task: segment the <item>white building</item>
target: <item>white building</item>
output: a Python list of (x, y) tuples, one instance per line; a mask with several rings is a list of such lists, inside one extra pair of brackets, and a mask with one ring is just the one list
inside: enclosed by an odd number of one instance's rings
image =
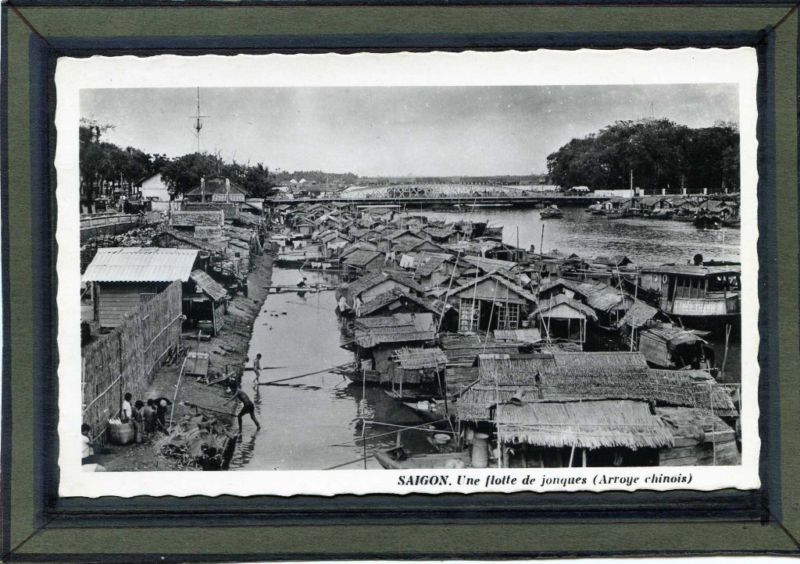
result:
[(141, 196), (143, 200), (151, 200), (161, 202), (168, 202), (170, 198), (167, 184), (162, 177), (160, 173), (158, 173), (142, 181), (141, 186)]

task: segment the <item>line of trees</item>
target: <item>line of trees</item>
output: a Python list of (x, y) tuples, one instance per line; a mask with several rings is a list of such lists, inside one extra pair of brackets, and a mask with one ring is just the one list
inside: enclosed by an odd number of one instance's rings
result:
[(175, 195), (182, 194), (199, 186), (201, 177), (209, 178), (216, 176), (226, 177), (243, 187), (251, 197), (265, 197), (271, 194), (274, 185), (271, 180), (269, 168), (260, 163), (253, 165), (234, 162), (225, 162), (218, 154), (192, 153), (171, 159), (162, 154), (150, 154), (132, 147), (122, 148), (103, 139), (105, 133), (114, 127), (83, 119), (80, 124), (79, 137), (81, 189), (83, 199), (90, 207), (104, 186), (136, 186), (143, 180), (159, 173)]
[(707, 187), (710, 191), (739, 190), (739, 133), (736, 124), (723, 122), (704, 128), (690, 128), (665, 119), (648, 119), (635, 121), (618, 121), (594, 134), (573, 139), (547, 157), (548, 173), (552, 182), (566, 188), (584, 185), (595, 190), (628, 188), (631, 171), (635, 186), (648, 191), (659, 191), (663, 188), (674, 191), (684, 187), (690, 192), (697, 192)]

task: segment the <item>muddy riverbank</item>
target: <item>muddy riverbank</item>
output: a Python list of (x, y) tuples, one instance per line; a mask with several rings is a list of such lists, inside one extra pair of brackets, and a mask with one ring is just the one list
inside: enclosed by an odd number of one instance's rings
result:
[[(268, 293), (267, 287), (271, 284), (273, 268), (273, 255), (267, 254), (255, 257), (253, 268), (248, 276), (248, 296), (238, 294), (229, 301), (224, 326), (218, 335), (206, 341), (184, 339), (183, 344), (188, 350), (209, 353), (209, 374), (222, 374), (244, 364), (246, 359), (255, 321), (259, 315)], [(235, 414), (239, 403), (230, 400), (230, 396), (223, 385), (208, 385), (191, 376), (179, 378), (180, 366), (165, 366), (158, 370), (144, 400), (159, 397), (175, 398), (173, 420), (178, 420), (185, 415), (196, 411), (192, 406), (200, 406), (202, 412), (227, 424), (232, 436), (237, 431)], [(110, 444), (97, 450), (97, 462), (110, 471), (175, 470), (174, 462), (158, 454), (154, 447), (154, 442), (164, 434), (159, 434), (148, 443), (120, 446)]]

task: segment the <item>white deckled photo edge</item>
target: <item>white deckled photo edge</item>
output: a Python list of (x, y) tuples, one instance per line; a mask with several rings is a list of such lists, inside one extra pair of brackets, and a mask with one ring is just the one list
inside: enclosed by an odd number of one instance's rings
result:
[(757, 63), (755, 49), (685, 49), (324, 54), (60, 58), (56, 70), (59, 416), (60, 497), (373, 494), (754, 489), (760, 487), (758, 281)]

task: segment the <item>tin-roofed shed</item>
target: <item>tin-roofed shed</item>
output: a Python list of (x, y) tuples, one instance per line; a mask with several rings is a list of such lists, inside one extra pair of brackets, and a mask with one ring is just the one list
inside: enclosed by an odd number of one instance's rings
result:
[(149, 247), (114, 247), (99, 249), (82, 278), (83, 282), (92, 283), (93, 318), (103, 327), (115, 327), (120, 324), (125, 314), (162, 291), (173, 281), (187, 282), (197, 261), (198, 250)]

